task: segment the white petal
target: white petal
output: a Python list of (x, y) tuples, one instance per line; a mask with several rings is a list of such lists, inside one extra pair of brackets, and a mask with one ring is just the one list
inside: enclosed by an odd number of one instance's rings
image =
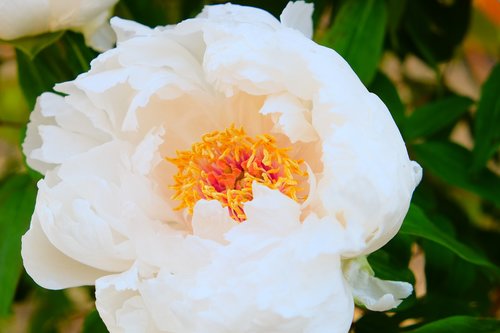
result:
[[(420, 170), (416, 163), (409, 160), (405, 145), (386, 107), (376, 96), (370, 94), (359, 98), (351, 108), (332, 109), (332, 113), (338, 112), (339, 120), (322, 120), (323, 125), (331, 123), (329, 133), (318, 128), (323, 141), (323, 154), (324, 176), (318, 183), (318, 197), (329, 214), (336, 215), (342, 214), (347, 228), (354, 234), (363, 235), (366, 245), (362, 252), (345, 252), (344, 257), (355, 257), (359, 255), (371, 253), (382, 246), (396, 234), (408, 209), (412, 193), (420, 176)], [(317, 129), (319, 124), (313, 120)]]
[(247, 220), (231, 230), (226, 235), (226, 239), (232, 242), (237, 239), (239, 244), (247, 244), (251, 246), (252, 242), (265, 239), (270, 240), (285, 236), (300, 226), (300, 205), (279, 191), (270, 189), (264, 185), (254, 182), (252, 187), (253, 199), (245, 204), (244, 208)]
[(37, 283), (45, 288), (52, 289), (60, 289), (84, 285), (93, 285), (98, 278), (110, 273), (85, 265), (67, 256), (56, 248), (52, 244), (47, 238), (40, 225), (38, 217), (34, 215), (31, 222), (31, 226), (27, 233), (22, 237), (22, 248), (21, 252), (25, 269), (28, 273)]
[(141, 143), (137, 146), (135, 151), (131, 158), (132, 166), (133, 170), (137, 172), (142, 175), (146, 175), (150, 173), (154, 167), (156, 165), (160, 162), (161, 158), (159, 155), (159, 145), (164, 142), (161, 137), (164, 133), (164, 131), (161, 127), (160, 129), (155, 129), (148, 133)]
[(250, 23), (253, 25), (260, 25), (275, 29), (280, 27), (279, 22), (269, 13), (261, 9), (257, 8), (228, 4), (224, 4), (204, 7), (202, 12), (196, 17), (201, 18), (206, 18), (213, 22), (223, 22), (246, 23)]
[(68, 256), (87, 265), (103, 270), (112, 271), (120, 271), (129, 267), (131, 263), (130, 258), (132, 250), (129, 243), (112, 228), (109, 222), (93, 202), (75, 196), (69, 183), (61, 183), (51, 189), (42, 180), (39, 184), (39, 191), (35, 213), (46, 236), (53, 245)]
[(374, 311), (386, 311), (395, 308), (401, 303), (403, 299), (411, 295), (413, 289), (412, 285), (406, 282), (381, 280), (375, 277), (373, 271), (364, 257), (345, 261), (343, 264), (344, 275), (351, 286), (354, 298), (357, 303), (363, 305), (367, 308)]
[(200, 200), (195, 204), (192, 220), (193, 235), (206, 239), (210, 239), (223, 244), (227, 243), (223, 236), (237, 224), (230, 216), (227, 208), (223, 208), (219, 202), (215, 200), (208, 201), (206, 200)]
[[(131, 269), (121, 274), (106, 276), (96, 281), (96, 306), (98, 311), (106, 326), (110, 332), (143, 332), (154, 333), (159, 332), (153, 323), (149, 313), (145, 307), (142, 299), (137, 292), (138, 288), (138, 269), (135, 265)], [(108, 310), (113, 308), (113, 312)]]
[(263, 106), (259, 112), (264, 115), (270, 114), (274, 114), (278, 115), (278, 120), (274, 122), (278, 128), (275, 132), (281, 132), (288, 136), (291, 142), (294, 143), (298, 141), (307, 142), (315, 141), (320, 139), (311, 123), (311, 112), (298, 98), (290, 94), (279, 94), (277, 95), (272, 95), (267, 98)]
[(116, 35), (109, 23), (108, 20), (110, 16), (110, 13), (105, 12), (81, 29), (84, 35), (85, 41), (87, 45), (98, 51), (103, 52), (112, 48), (116, 41)]
[(97, 145), (98, 142), (87, 136), (65, 130), (58, 126), (50, 125), (39, 125), (38, 128), (39, 134), (42, 140), (42, 144), (40, 148), (32, 151), (30, 158), (48, 163), (52, 163), (56, 164), (61, 163), (71, 157), (85, 152)]
[(308, 38), (311, 39), (313, 34), (313, 24), (312, 17), (314, 6), (312, 3), (307, 3), (303, 1), (290, 1), (285, 8), (280, 16), (280, 20), (283, 25), (298, 30)]
[(110, 21), (111, 25), (117, 36), (117, 43), (119, 43), (139, 35), (146, 35), (151, 34), (151, 29), (145, 26), (133, 21), (122, 19), (118, 17), (113, 17)]

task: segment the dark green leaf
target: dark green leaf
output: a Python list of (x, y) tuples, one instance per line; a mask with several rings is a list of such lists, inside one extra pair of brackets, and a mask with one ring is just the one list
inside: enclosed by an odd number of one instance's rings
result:
[(18, 74), (20, 84), (25, 98), (30, 109), (33, 109), (35, 104), (36, 99), (42, 92), (51, 91), (54, 84), (58, 82), (58, 79), (54, 72), (52, 72), (48, 66), (44, 66), (42, 62), (32, 61), (29, 56), (20, 51), (16, 51), (17, 56)]
[(406, 332), (409, 333), (480, 333), (482, 332), (487, 333), (500, 333), (500, 321), (493, 319), (483, 319), (465, 316), (454, 316), (433, 322), (413, 330)]
[(22, 52), (16, 51), (17, 59), (19, 81), (25, 97), (31, 110), (34, 107), (36, 99), (41, 93), (48, 91), (52, 91), (53, 86), (57, 83), (74, 79), (79, 74), (88, 70), (90, 61), (96, 56), (96, 53), (87, 47), (81, 35), (68, 31), (55, 43), (46, 48), (40, 52), (32, 59)]
[(370, 311), (353, 324), (354, 330), (357, 333), (372, 333), (376, 332), (391, 333), (395, 333), (399, 332), (398, 322), (392, 317), (388, 316), (384, 313), (378, 312), (372, 312)]
[(63, 320), (67, 319), (69, 314), (71, 314), (74, 309), (73, 304), (66, 294), (64, 290), (48, 290), (37, 287), (34, 294), (37, 304), (30, 322), (30, 328), (29, 332), (34, 333), (52, 333), (61, 332), (58, 328)]
[[(173, 24), (179, 22), (181, 18), (180, 7), (180, 1), (169, 1), (157, 0), (147, 1), (127, 0), (123, 0), (118, 3), (116, 10), (116, 13), (120, 15), (121, 17), (135, 20), (135, 21), (148, 26), (153, 27), (161, 25)], [(122, 14), (126, 13), (129, 15), (123, 16)]]
[(28, 174), (9, 176), (5, 181), (0, 184), (0, 268), (0, 308), (0, 317), (8, 313), (16, 288), (21, 271), (22, 266), (21, 251), (21, 236), (25, 233), (28, 228), (34, 206), (36, 195), (36, 185)]
[(386, 280), (396, 280), (405, 281), (414, 284), (415, 280), (412, 272), (408, 268), (409, 262), (412, 255), (411, 250), (412, 243), (414, 242), (414, 237), (405, 235), (398, 233), (393, 239), (382, 248), (371, 254), (367, 258), (367, 259), (374, 271), (376, 277)]
[(400, 46), (407, 51), (415, 53), (432, 66), (437, 66), (438, 63), (450, 59), (456, 48), (462, 40), (466, 33), (470, 17), (471, 7), (471, 0), (465, 0), (446, 1), (436, 0), (419, 0), (417, 1), (407, 1), (406, 9), (401, 21), (403, 23), (398, 40), (398, 47)]
[(368, 0), (364, 1), (354, 0), (349, 0), (344, 2), (337, 15), (332, 26), (326, 34), (321, 43), (334, 49), (347, 60), (359, 77), (366, 85), (370, 84), (376, 73), (378, 65), (382, 52), (387, 16), (387, 10), (384, 0)]
[(478, 253), (466, 245), (460, 242), (434, 225), (420, 208), (412, 203), (399, 233), (406, 235), (410, 235), (420, 237), (437, 243), (443, 246), (465, 260), (476, 265), (482, 266), (487, 268), (499, 275), (500, 273), (500, 269), (493, 264), (486, 258), (482, 254)]
[(181, 1), (181, 19), (186, 19), (194, 17), (201, 12), (202, 9), (204, 4), (204, 1), (200, 0), (194, 0), (190, 1)]
[(38, 53), (50, 45), (54, 43), (59, 39), (60, 39), (64, 32), (59, 30), (58, 32), (48, 33), (35, 36), (25, 37), (13, 40), (8, 41), (4, 41), (0, 40), (0, 42), (4, 42), (12, 45), (16, 48), (20, 50), (27, 55), (29, 59), (33, 59)]
[(108, 331), (104, 323), (96, 310), (93, 310), (93, 311), (89, 313), (85, 319), (84, 325), (83, 328), (82, 333), (107, 333)]
[(490, 156), (497, 150), (500, 145), (500, 64), (497, 64), (493, 69), (488, 79), (483, 86), (475, 118), (474, 136), (475, 140), (473, 163), (472, 167), (475, 172), (484, 167)]
[(386, 0), (387, 4), (388, 14), (387, 28), (390, 41), (393, 45), (395, 49), (399, 49), (399, 43), (397, 37), (397, 33), (400, 27), (407, 3), (407, 0)]
[(427, 104), (426, 105), (416, 109), (405, 122), (403, 133), (407, 140), (411, 140), (416, 138), (429, 136), (454, 123), (468, 110), (473, 103), (471, 99), (461, 96), (452, 96)]
[(414, 284), (415, 281), (412, 272), (409, 270), (407, 265), (405, 266), (400, 265), (392, 260), (390, 254), (383, 250), (378, 250), (370, 255), (368, 258), (370, 265), (373, 269), (376, 277), (384, 280), (405, 281)]
[(377, 95), (386, 105), (390, 111), (392, 116), (394, 120), (398, 126), (398, 128), (402, 129), (404, 118), (405, 107), (402, 102), (394, 84), (390, 80), (387, 76), (380, 72), (377, 73), (369, 88), (369, 90)]
[(449, 142), (428, 142), (422, 144), (414, 145), (413, 150), (416, 155), (418, 163), (421, 163), (425, 170), (440, 178), (444, 181), (452, 185), (464, 188), (479, 195), (483, 198), (489, 200), (497, 205), (500, 205), (500, 178), (485, 168), (481, 173), (474, 175), (469, 172), (472, 161), (472, 153), (466, 149), (456, 144)]

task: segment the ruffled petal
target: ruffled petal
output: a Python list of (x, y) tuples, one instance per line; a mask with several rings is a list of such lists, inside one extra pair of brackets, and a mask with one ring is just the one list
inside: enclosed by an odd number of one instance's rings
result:
[(223, 244), (227, 243), (223, 236), (237, 224), (230, 216), (227, 209), (223, 208), (219, 202), (214, 200), (211, 201), (201, 200), (195, 205), (192, 220), (193, 235), (206, 239), (210, 239)]
[[(153, 333), (160, 332), (153, 323), (149, 313), (146, 309), (142, 299), (138, 292), (138, 269), (134, 265), (131, 269), (120, 274), (103, 277), (96, 281), (96, 307), (100, 315), (107, 327), (111, 332), (149, 332)], [(113, 308), (113, 312), (108, 310)]]
[(30, 228), (26, 234), (22, 237), (22, 248), (21, 252), (23, 259), (24, 266), (29, 275), (34, 279), (37, 284), (49, 289), (61, 289), (84, 285), (93, 285), (96, 279), (109, 274), (109, 272), (85, 265), (69, 257), (52, 245), (41, 228), (39, 218), (35, 215), (32, 219)]
[(283, 25), (297, 30), (301, 32), (307, 38), (311, 39), (313, 35), (313, 24), (312, 17), (314, 6), (312, 3), (307, 3), (303, 1), (290, 1), (287, 5), (280, 16), (280, 20)]
[(412, 293), (413, 289), (412, 285), (406, 282), (381, 280), (375, 277), (373, 271), (364, 257), (359, 258), (346, 261), (343, 264), (344, 275), (351, 286), (354, 299), (357, 304), (365, 306), (367, 309), (375, 311), (386, 311), (397, 307), (402, 301)]

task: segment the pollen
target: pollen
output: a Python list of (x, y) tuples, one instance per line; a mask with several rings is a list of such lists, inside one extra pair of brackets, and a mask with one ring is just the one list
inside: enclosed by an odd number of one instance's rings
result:
[(297, 202), (305, 201), (306, 197), (299, 194), (304, 190), (299, 187), (299, 183), (308, 175), (305, 169), (305, 164), (303, 160), (297, 160), (289, 157), (290, 148), (281, 148), (277, 146), (276, 139), (271, 135), (267, 134), (251, 137), (246, 134), (243, 128), (237, 128), (233, 125), (222, 131), (216, 131), (203, 135), (200, 142), (194, 143), (190, 150), (176, 152), (176, 157), (165, 159), (178, 167), (178, 172), (174, 176), (174, 184), (169, 187), (176, 192), (171, 198), (180, 202), (176, 210), (187, 209), (191, 215), (197, 201), (202, 199), (219, 201), (223, 207), (227, 207), (230, 217), (239, 223), (246, 220), (244, 208), (244, 203), (253, 200), (252, 183), (256, 182), (264, 185), (272, 189), (277, 189)]

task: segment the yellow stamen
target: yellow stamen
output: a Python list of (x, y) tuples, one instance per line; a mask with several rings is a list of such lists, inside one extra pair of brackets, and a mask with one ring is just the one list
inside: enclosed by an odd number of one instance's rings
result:
[(191, 215), (196, 202), (201, 199), (212, 200), (218, 200), (223, 206), (228, 208), (230, 216), (236, 221), (241, 222), (247, 219), (243, 207), (245, 202), (252, 200), (253, 196), (251, 186), (254, 181), (262, 184), (272, 189), (277, 189), (294, 200), (302, 201), (307, 198), (298, 196), (297, 178), (308, 176), (307, 172), (300, 168), (304, 166), (304, 161), (291, 159), (288, 155), (289, 149), (277, 147), (276, 140), (273, 136), (266, 134), (253, 138), (247, 135), (242, 128), (236, 129), (233, 125), (223, 131), (215, 131), (204, 135), (201, 141), (193, 144), (190, 151), (176, 151), (177, 157), (165, 159), (177, 166), (178, 171), (174, 178), (175, 184), (169, 187), (176, 191), (172, 198), (181, 202), (175, 209), (180, 210), (187, 208)]

